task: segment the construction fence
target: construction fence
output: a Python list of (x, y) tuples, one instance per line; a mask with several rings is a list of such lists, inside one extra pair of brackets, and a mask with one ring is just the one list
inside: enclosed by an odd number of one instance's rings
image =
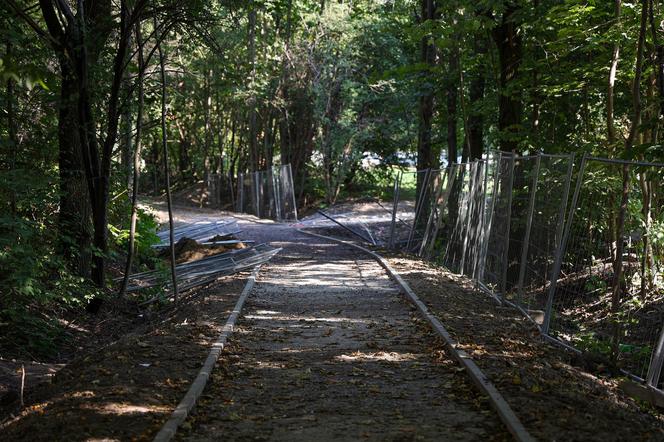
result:
[(219, 174), (211, 174), (207, 182), (208, 199), (211, 206), (221, 208), (228, 201), (236, 212), (253, 214), (260, 218), (266, 218), (278, 221), (298, 221), (297, 208), (291, 168), (290, 163), (261, 171), (238, 174), (237, 179), (232, 177)]
[[(492, 296), (500, 303), (514, 306), (537, 325), (545, 338), (573, 350), (598, 356), (631, 377), (662, 393), (661, 371), (664, 358), (664, 164), (604, 159), (587, 156), (577, 160), (573, 155), (538, 155), (518, 156), (512, 153), (492, 152), (482, 159), (441, 169), (398, 173), (394, 183), (391, 220), (384, 246), (418, 255), (472, 279), (478, 288)], [(415, 193), (401, 187), (404, 182), (415, 183)]]

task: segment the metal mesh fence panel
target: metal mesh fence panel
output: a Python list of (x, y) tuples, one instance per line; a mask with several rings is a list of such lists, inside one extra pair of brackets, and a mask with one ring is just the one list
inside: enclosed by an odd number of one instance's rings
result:
[(279, 167), (278, 176), (277, 196), (276, 198), (278, 203), (280, 218), (280, 220), (293, 221), (297, 221), (298, 217), (296, 200), (292, 172), (290, 163)]
[(280, 221), (297, 221), (297, 210), (293, 180), (290, 164), (276, 166), (270, 169), (251, 173), (238, 175), (235, 211), (253, 214), (260, 218), (268, 218)]
[[(574, 159), (572, 155), (536, 155), (520, 157), (510, 153), (492, 152), (482, 161), (455, 165), (440, 171), (427, 170), (400, 175), (395, 182), (390, 244), (444, 265), (453, 272), (469, 276), (483, 290), (514, 305), (540, 325), (543, 334), (555, 337), (560, 343), (605, 358), (608, 363), (658, 388), (662, 387), (660, 376), (664, 362), (664, 194), (664, 165), (589, 158), (584, 158), (574, 180)], [(404, 180), (419, 183), (416, 195), (400, 195)], [(570, 200), (572, 183), (576, 186)]]
[(467, 227), (468, 205), (470, 198), (471, 186), (472, 166), (471, 162), (457, 165), (455, 179), (451, 191), (449, 202), (449, 213), (448, 222), (444, 234), (446, 239), (441, 246), (444, 246), (441, 262), (449, 269), (454, 272), (460, 273), (465, 234)]
[(416, 217), (419, 210), (421, 199), (418, 193), (418, 185), (428, 180), (430, 169), (413, 172), (408, 171), (399, 173), (395, 179), (394, 188), (393, 209), (393, 217), (390, 228), (390, 237), (388, 243), (389, 247), (394, 249), (403, 250), (407, 249), (409, 243), (413, 241), (414, 230), (416, 223)]
[(441, 227), (445, 226), (449, 220), (449, 212), (448, 201), (455, 181), (457, 165), (454, 164), (449, 167), (440, 171), (438, 184), (434, 186), (433, 197), (431, 201), (431, 207), (422, 238), (419, 251), (419, 255), (431, 260), (438, 239)]
[(248, 174), (240, 173), (237, 180), (237, 191), (236, 204), (235, 211), (242, 213), (254, 213), (252, 206), (252, 175)]
[(583, 161), (565, 232), (565, 251), (558, 258), (549, 293), (549, 308), (543, 330), (563, 342), (584, 351), (594, 353), (639, 378), (648, 378), (655, 387), (658, 383), (659, 373), (653, 373), (661, 363), (661, 353), (657, 354), (664, 318), (664, 300), (662, 230), (664, 219), (664, 197), (661, 186), (664, 169), (663, 165), (597, 159), (591, 158)]
[(510, 229), (511, 221), (513, 175), (515, 163), (515, 155), (508, 153), (498, 153), (495, 159), (496, 163), (493, 182), (489, 182), (487, 186), (492, 186), (490, 200), (486, 205), (489, 212), (488, 216), (490, 220), (486, 225), (488, 230), (486, 237), (487, 244), (483, 259), (483, 268), (481, 272), (481, 277), (478, 281), (483, 289), (495, 294), (504, 294), (506, 289)]
[(510, 298), (527, 311), (529, 315), (541, 324), (546, 303), (547, 288), (556, 252), (561, 242), (573, 163), (573, 155), (538, 155), (531, 164), (530, 173), (526, 175), (529, 179), (528, 202), (525, 220), (525, 224), (516, 228), (512, 227), (512, 235), (516, 234), (521, 238), (518, 262), (518, 269), (513, 271), (517, 279), (513, 283)]
[(435, 216), (435, 211), (437, 206), (436, 202), (442, 185), (442, 182), (445, 178), (445, 171), (437, 169), (429, 169), (425, 174), (420, 184), (418, 191), (416, 208), (414, 217), (405, 250), (419, 254), (421, 250), (429, 221), (431, 216)]
[(487, 175), (487, 161), (477, 161), (471, 164), (470, 171), (470, 185), (468, 201), (468, 207), (466, 211), (466, 223), (465, 234), (462, 247), (462, 253), (460, 267), (462, 273), (472, 278), (476, 278), (479, 273), (479, 266), (482, 261), (482, 257), (484, 232), (486, 228), (485, 223), (485, 219), (484, 206), (486, 197)]

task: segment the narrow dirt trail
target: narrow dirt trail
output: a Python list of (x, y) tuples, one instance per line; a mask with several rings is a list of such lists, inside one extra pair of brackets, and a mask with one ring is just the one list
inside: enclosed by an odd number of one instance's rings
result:
[(503, 440), (509, 436), (487, 402), (475, 392), (465, 375), (445, 353), (430, 329), (416, 317), (411, 307), (377, 263), (347, 247), (315, 240), (282, 225), (263, 226), (245, 225), (253, 236), (269, 235), (271, 244), (285, 248), (262, 272), (247, 302), (235, 333), (194, 412), (184, 424), (177, 437), (182, 440), (283, 440), (293, 441), (326, 440)]

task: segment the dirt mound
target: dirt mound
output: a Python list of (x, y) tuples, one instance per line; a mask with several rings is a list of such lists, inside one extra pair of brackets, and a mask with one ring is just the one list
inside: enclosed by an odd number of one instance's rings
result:
[[(205, 241), (207, 242), (230, 241), (238, 239), (231, 235), (217, 235)], [(245, 243), (241, 242), (237, 242), (237, 243), (218, 245), (216, 247), (222, 246), (227, 249), (234, 249), (234, 250), (247, 248), (248, 247)], [(213, 247), (215, 246), (210, 246)]]
[[(236, 249), (242, 249), (247, 247), (244, 243), (240, 242), (235, 244), (215, 245), (206, 245), (198, 243), (197, 241), (183, 236), (175, 245), (175, 259), (177, 264), (189, 262), (202, 259), (210, 256), (215, 255)], [(235, 238), (231, 235), (218, 235), (205, 242), (234, 240)], [(170, 259), (170, 250), (166, 247), (160, 254), (161, 258), (168, 260)]]

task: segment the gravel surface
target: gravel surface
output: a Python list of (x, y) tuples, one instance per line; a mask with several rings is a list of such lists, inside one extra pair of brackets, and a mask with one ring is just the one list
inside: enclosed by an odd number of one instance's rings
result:
[(664, 415), (630, 398), (620, 390), (616, 379), (587, 371), (594, 369), (573, 353), (543, 342), (537, 329), (514, 308), (499, 306), (488, 296), (473, 289), (470, 281), (416, 258), (401, 255), (389, 257), (390, 265), (401, 275), (429, 308), (442, 322), (459, 343), (498, 388), (528, 431), (539, 440), (562, 441), (619, 441), (664, 440)]
[(349, 247), (327, 243), (298, 233), (288, 226), (264, 223), (242, 226), (251, 237), (265, 236), (272, 245), (284, 247), (284, 251), (263, 269), (228, 348), (193, 414), (184, 424), (177, 437), (182, 440), (279, 440), (287, 441), (337, 440), (508, 440), (509, 436), (485, 399), (477, 394), (466, 376), (445, 353), (442, 346), (375, 261)]
[[(301, 234), (291, 226), (209, 210), (176, 208), (176, 222), (183, 223), (208, 218), (236, 218), (243, 231), (238, 237), (283, 248), (282, 252), (263, 268), (230, 341), (200, 401), (175, 438), (182, 440), (276, 440), (280, 441), (341, 440), (511, 440), (509, 434), (466, 375), (445, 352), (441, 342), (373, 259), (351, 248)], [(0, 428), (3, 440), (150, 440), (164, 423), (193, 380), (243, 286), (247, 275), (238, 275), (200, 289), (195, 297), (178, 311), (133, 328), (112, 344), (81, 355), (57, 374), (52, 383), (39, 388), (28, 396), (28, 408)], [(487, 297), (473, 291), (467, 282), (417, 259), (391, 255), (390, 262), (498, 387), (528, 430), (540, 440), (664, 440), (662, 416), (620, 393), (615, 381), (587, 373), (564, 351), (542, 343), (533, 328), (511, 309), (498, 307)], [(154, 209), (163, 223), (167, 219), (162, 206)], [(327, 226), (322, 233), (338, 236), (345, 235)]]
[[(237, 274), (198, 290), (194, 298), (185, 300), (177, 311), (154, 312), (151, 317), (144, 316), (142, 324), (132, 323), (115, 342), (82, 353), (47, 382), (32, 389), (26, 397), (26, 408), (13, 416), (8, 416), (0, 428), (0, 441), (26, 441), (151, 440), (186, 392), (208, 354), (210, 345), (218, 336), (245, 283), (248, 274)], [(26, 382), (34, 382), (30, 375)]]

